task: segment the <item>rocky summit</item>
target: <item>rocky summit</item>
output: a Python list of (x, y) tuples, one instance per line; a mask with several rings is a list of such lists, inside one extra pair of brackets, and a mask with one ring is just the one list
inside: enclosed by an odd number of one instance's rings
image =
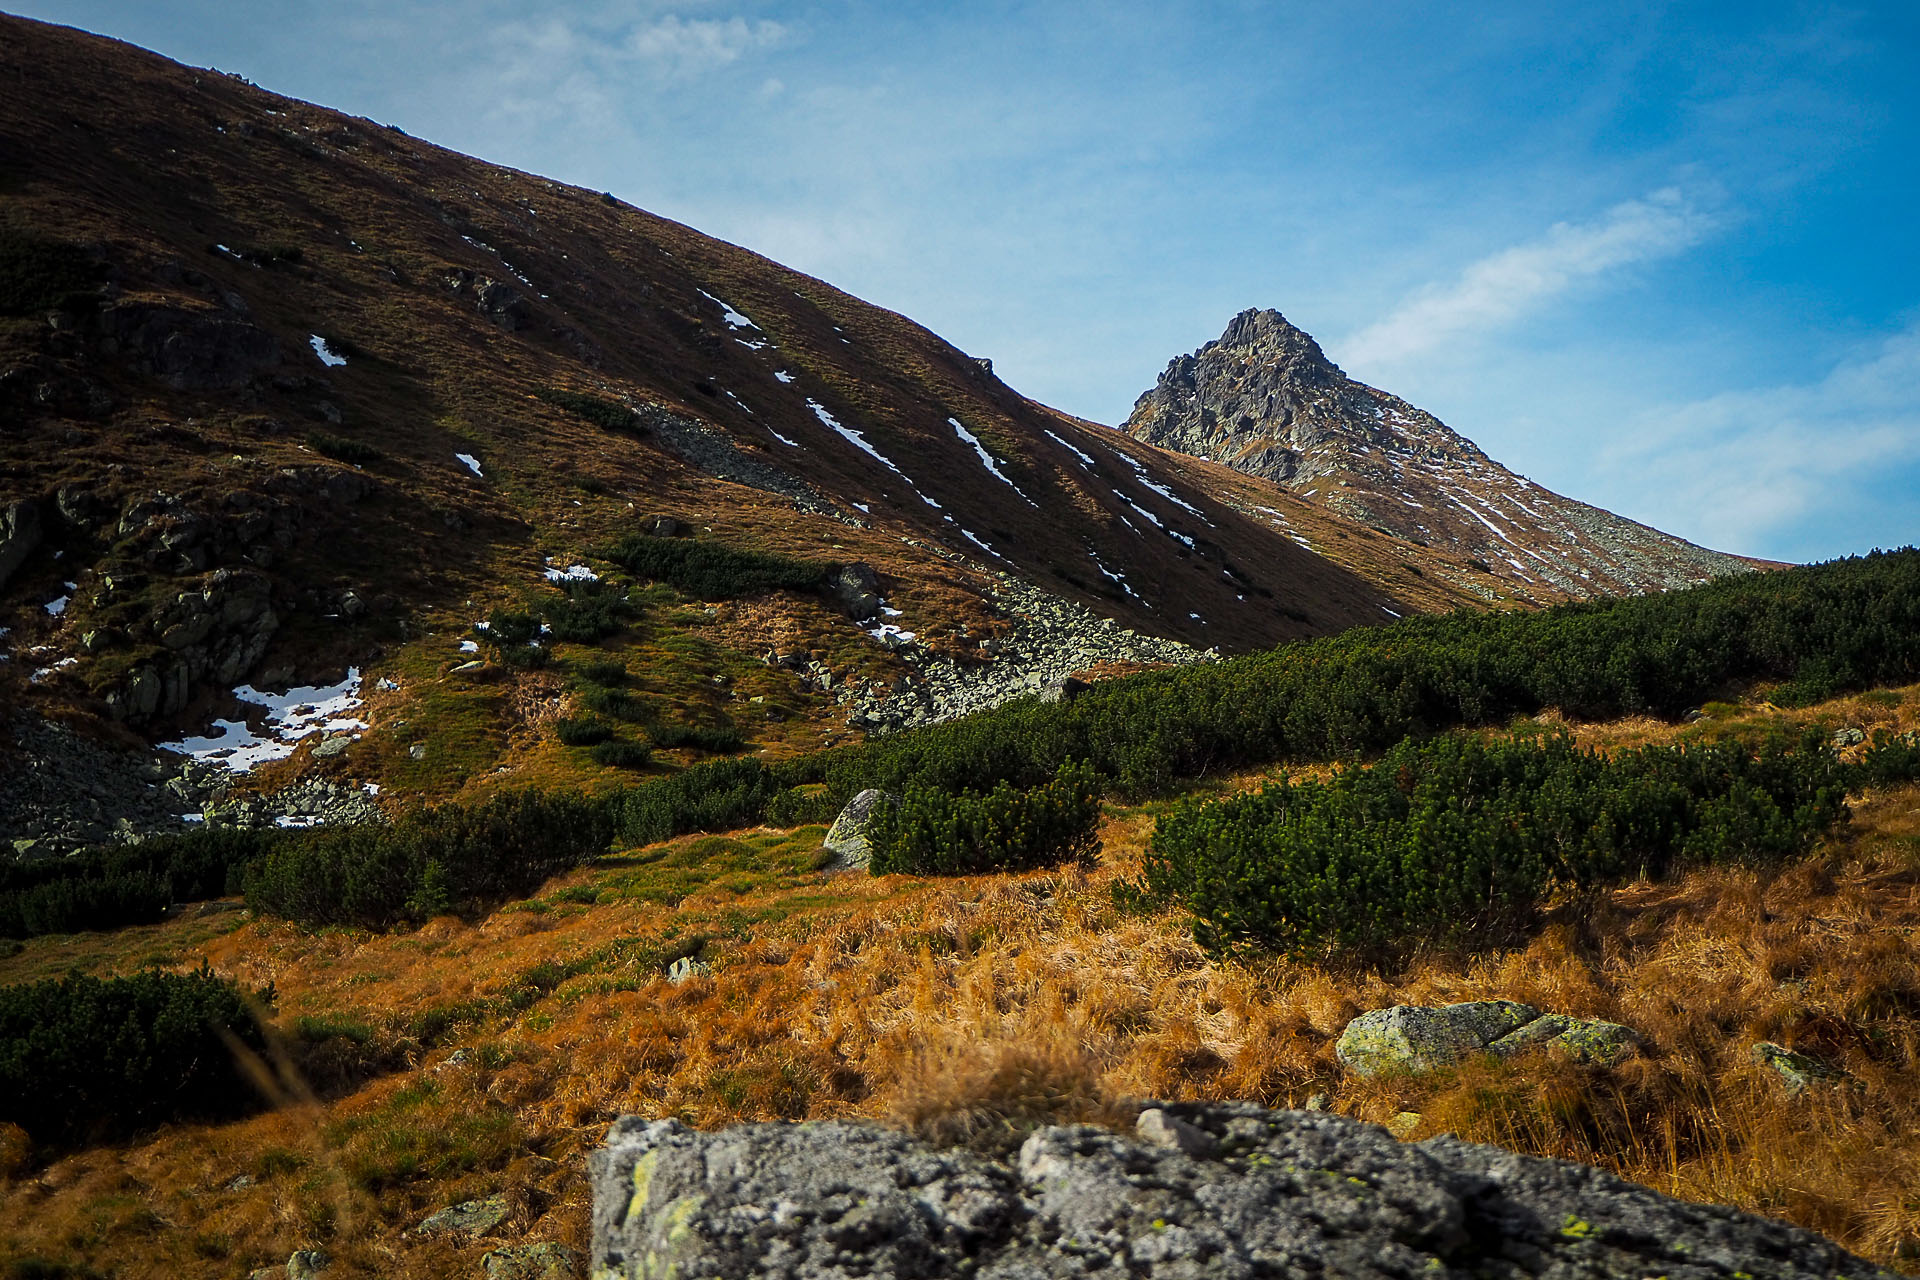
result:
[(1757, 567), (1753, 561), (1709, 550), (1542, 488), (1508, 470), (1437, 418), (1397, 397), (1351, 379), (1326, 356), (1315, 340), (1275, 310), (1249, 309), (1234, 317), (1220, 338), (1171, 361), (1154, 386), (1139, 398), (1124, 428), (1139, 440), (1230, 466), (1402, 540), (1462, 552), (1480, 572), (1529, 590), (1576, 597), (1667, 589)]
[(1142, 1109), (1132, 1137), (1089, 1126), (1043, 1127), (1006, 1164), (961, 1150), (937, 1150), (904, 1134), (866, 1123), (763, 1124), (700, 1134), (672, 1120), (621, 1119), (591, 1161), (594, 1194), (592, 1272), (596, 1277), (747, 1276), (799, 1280), (862, 1276), (971, 1277), (1019, 1280), (1116, 1275), (1152, 1280), (1258, 1277), (1561, 1277), (1688, 1280), (1745, 1276), (1878, 1278), (1892, 1276), (1814, 1234), (1733, 1210), (1678, 1201), (1588, 1167), (1518, 1155), (1446, 1136), (1403, 1146), (1378, 1127), (1322, 1112), (1268, 1111), (1248, 1103), (1168, 1104)]

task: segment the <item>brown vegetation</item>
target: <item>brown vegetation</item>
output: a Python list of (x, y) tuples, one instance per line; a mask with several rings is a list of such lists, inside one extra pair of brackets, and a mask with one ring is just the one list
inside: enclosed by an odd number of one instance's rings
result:
[[(819, 827), (692, 838), (601, 861), (474, 925), (445, 918), (411, 934), (313, 933), (259, 920), (208, 938), (208, 921), (187, 921), (92, 941), (37, 940), (0, 966), (7, 981), (94, 954), (97, 969), (203, 957), (244, 984), (275, 983), (292, 1090), (281, 1108), (240, 1124), (172, 1129), (130, 1146), (22, 1162), (0, 1193), (0, 1255), (76, 1259), (129, 1277), (239, 1268), (325, 1242), (350, 1274), (441, 1275), (484, 1245), (409, 1238), (404, 1230), (441, 1205), (496, 1191), (510, 1198), (506, 1236), (581, 1241), (587, 1220), (582, 1158), (616, 1114), (675, 1115), (701, 1127), (741, 1120), (876, 1114), (943, 1140), (1002, 1150), (1041, 1121), (1125, 1119), (1130, 1098), (1245, 1098), (1284, 1107), (1326, 1092), (1334, 1108), (1420, 1138), (1439, 1131), (1601, 1165), (1673, 1194), (1737, 1205), (1811, 1226), (1874, 1258), (1911, 1267), (1920, 1237), (1920, 1151), (1911, 1138), (1920, 1121), (1920, 788), (1859, 797), (1851, 829), (1807, 860), (1774, 873), (1711, 871), (1557, 904), (1530, 945), (1493, 956), (1426, 955), (1394, 974), (1281, 962), (1216, 963), (1192, 944), (1177, 914), (1130, 915), (1114, 907), (1112, 883), (1131, 874), (1154, 818), (1149, 808), (1110, 814), (1099, 868), (933, 881), (816, 872)], [(1646, 1051), (1611, 1071), (1537, 1058), (1475, 1063), (1430, 1077), (1356, 1081), (1337, 1070), (1333, 1042), (1360, 1009), (1490, 997), (1621, 1021), (1645, 1034)], [(1582, 737), (1623, 741), (1727, 731), (1759, 721), (1911, 725), (1920, 718), (1920, 688), (1785, 714), (1750, 708), (1689, 727), (1579, 726)], [(1853, 1082), (1790, 1099), (1748, 1052), (1762, 1038), (1782, 1042), (1846, 1070)], [(714, 972), (674, 985), (664, 971), (680, 955), (698, 955)]]

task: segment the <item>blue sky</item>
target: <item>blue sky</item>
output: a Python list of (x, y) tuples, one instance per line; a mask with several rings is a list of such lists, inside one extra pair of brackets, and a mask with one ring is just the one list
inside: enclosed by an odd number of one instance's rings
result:
[(1171, 357), (1216, 336), (1238, 309), (1272, 305), (1314, 335), (1347, 371), (1436, 413), (1505, 463), (1556, 489), (1726, 550), (1804, 561), (1920, 540), (1920, 5), (1419, 3), (784, 4), (749, 0), (339, 0), (14, 0), (21, 12), (114, 35), (493, 160), (602, 190), (779, 259), (928, 325), (1043, 402), (1117, 423)]

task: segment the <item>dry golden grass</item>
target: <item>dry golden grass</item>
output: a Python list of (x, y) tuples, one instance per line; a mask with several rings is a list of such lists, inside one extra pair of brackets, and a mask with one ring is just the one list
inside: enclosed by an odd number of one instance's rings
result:
[[(1002, 1150), (1027, 1126), (1056, 1119), (1123, 1120), (1143, 1097), (1244, 1098), (1283, 1107), (1326, 1092), (1334, 1109), (1421, 1137), (1444, 1130), (1526, 1151), (1593, 1162), (1671, 1194), (1732, 1204), (1810, 1226), (1877, 1260), (1913, 1267), (1920, 1235), (1920, 857), (1920, 788), (1861, 797), (1852, 827), (1807, 860), (1776, 872), (1710, 871), (1556, 904), (1529, 946), (1481, 957), (1428, 954), (1391, 973), (1286, 962), (1220, 963), (1195, 948), (1178, 914), (1130, 915), (1113, 906), (1112, 883), (1133, 873), (1153, 820), (1148, 809), (1111, 814), (1098, 868), (941, 881), (822, 874), (811, 869), (819, 828), (687, 839), (581, 870), (482, 922), (437, 921), (412, 934), (311, 933), (261, 921), (209, 938), (181, 921), (101, 952), (103, 969), (159, 950), (280, 991), (279, 1020), (315, 1091), (243, 1123), (167, 1130), (144, 1142), (22, 1165), (0, 1190), (0, 1254), (68, 1259), (131, 1277), (234, 1271), (324, 1242), (348, 1275), (428, 1276), (473, 1269), (486, 1242), (421, 1241), (403, 1232), (433, 1208), (482, 1193), (505, 1193), (514, 1209), (499, 1238), (583, 1241), (588, 1216), (583, 1157), (615, 1116), (629, 1111), (710, 1126), (738, 1120), (872, 1115), (943, 1140)], [(1535, 1057), (1404, 1079), (1353, 1081), (1338, 1071), (1332, 1045), (1348, 1019), (1366, 1007), (1494, 997), (1623, 1022), (1644, 1034), (1645, 1051), (1611, 1071)], [(1845, 1069), (1853, 1083), (1789, 1099), (1748, 1053), (1761, 1038), (1792, 1045)], [(1851, 700), (1781, 717), (1809, 722), (1910, 724), (1920, 698)], [(363, 1023), (367, 1043), (328, 1060), (297, 1040), (302, 1017)], [(1621, 743), (1717, 730), (1708, 726), (1579, 726), (1582, 738)], [(0, 963), (0, 981), (77, 955), (72, 944), (47, 939)], [(670, 959), (698, 952), (714, 972), (674, 986), (663, 975)]]

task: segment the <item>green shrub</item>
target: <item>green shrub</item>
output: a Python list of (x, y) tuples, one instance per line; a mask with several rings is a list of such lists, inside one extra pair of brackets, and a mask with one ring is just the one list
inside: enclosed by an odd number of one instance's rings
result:
[(648, 579), (665, 582), (691, 596), (705, 600), (733, 599), (761, 594), (773, 590), (816, 591), (826, 583), (827, 567), (695, 539), (675, 539), (633, 534), (608, 551), (605, 557)]
[(605, 742), (613, 736), (613, 729), (603, 721), (589, 717), (575, 717), (558, 720), (555, 727), (557, 737), (566, 746), (591, 746)]
[(956, 874), (1019, 870), (1075, 859), (1088, 860), (1099, 850), (1095, 833), (1101, 812), (1096, 774), (1083, 764), (1068, 763), (1044, 786), (1022, 791), (1002, 781), (985, 795), (975, 792), (950, 793), (929, 787), (910, 786), (896, 807), (876, 809), (871, 835), (873, 873)]
[(629, 741), (608, 740), (592, 747), (591, 757), (595, 762), (604, 766), (627, 769), (638, 769), (647, 767), (652, 762), (652, 750), (648, 745)]
[(157, 921), (168, 904), (203, 900), (238, 891), (243, 866), (260, 856), (283, 834), (274, 830), (214, 828), (171, 836), (154, 837), (137, 844), (98, 847), (63, 859), (38, 862), (0, 861), (0, 937), (28, 937), (40, 934), (110, 929)]
[(307, 444), (315, 451), (325, 456), (354, 465), (366, 465), (383, 460), (386, 455), (379, 449), (363, 442), (324, 433), (314, 432), (305, 437)]
[(83, 310), (93, 302), (91, 291), (101, 278), (101, 270), (84, 248), (12, 229), (0, 229), (0, 314), (15, 316), (31, 315), (55, 309)]
[(614, 719), (634, 723), (644, 723), (654, 718), (653, 710), (644, 699), (626, 690), (601, 687), (591, 687), (580, 692), (580, 702), (590, 710)]
[(311, 925), (349, 924), (380, 928), (449, 912), (472, 913), (532, 891), (551, 876), (605, 850), (613, 830), (606, 805), (569, 793), (550, 795), (530, 790), (498, 796), (475, 806), (447, 805), (406, 815), (392, 824), (315, 829), (283, 842), (249, 868), (244, 882), (248, 903), (259, 910)]
[(238, 988), (204, 968), (188, 975), (154, 971), (108, 980), (79, 975), (28, 985), (0, 988), (0, 1120), (19, 1124), (40, 1141), (66, 1143), (120, 1138), (172, 1119), (221, 1119), (254, 1109), (262, 1102), (240, 1067), (233, 1045), (259, 1052), (265, 1041)]
[(1564, 733), (1484, 743), (1465, 735), (1404, 742), (1370, 767), (1347, 767), (1325, 782), (1272, 782), (1258, 793), (1180, 805), (1157, 824), (1145, 866), (1144, 889), (1154, 897), (1180, 902), (1194, 913), (1196, 939), (1213, 951), (1248, 945), (1301, 954), (1335, 948), (1373, 954), (1393, 952), (1423, 938), (1476, 943), (1501, 940), (1526, 926), (1538, 904), (1556, 887), (1584, 888), (1634, 876), (1658, 877), (1691, 865), (1770, 862), (1797, 852), (1845, 818), (1848, 771), (1813, 735), (1791, 746), (1775, 740), (1756, 752), (1734, 742), (1625, 751), (1612, 758), (1578, 748)]
[(542, 612), (554, 636), (559, 640), (571, 643), (590, 644), (622, 631), (639, 610), (624, 596), (598, 582), (573, 582), (566, 584), (565, 595), (542, 603)]
[(774, 771), (752, 758), (707, 760), (668, 777), (628, 790), (618, 804), (617, 835), (628, 844), (647, 844), (695, 831), (727, 831), (758, 823), (770, 799), (786, 788)]
[(655, 722), (647, 727), (648, 736), (654, 746), (664, 749), (688, 746), (715, 753), (731, 753), (741, 750), (745, 744), (744, 734), (733, 724), (714, 726), (691, 726), (677, 723)]
[(615, 661), (595, 661), (582, 664), (576, 669), (580, 678), (588, 683), (609, 688), (616, 688), (625, 684), (630, 677), (627, 667), (622, 663)]
[(490, 651), (495, 660), (513, 669), (533, 669), (545, 666), (551, 659), (550, 651), (539, 644), (541, 622), (537, 614), (521, 611), (495, 610), (486, 621), (484, 626), (476, 624), (474, 634)]
[(540, 388), (534, 393), (541, 399), (607, 429), (632, 434), (644, 434), (645, 428), (636, 414), (624, 405), (601, 397), (553, 388)]

